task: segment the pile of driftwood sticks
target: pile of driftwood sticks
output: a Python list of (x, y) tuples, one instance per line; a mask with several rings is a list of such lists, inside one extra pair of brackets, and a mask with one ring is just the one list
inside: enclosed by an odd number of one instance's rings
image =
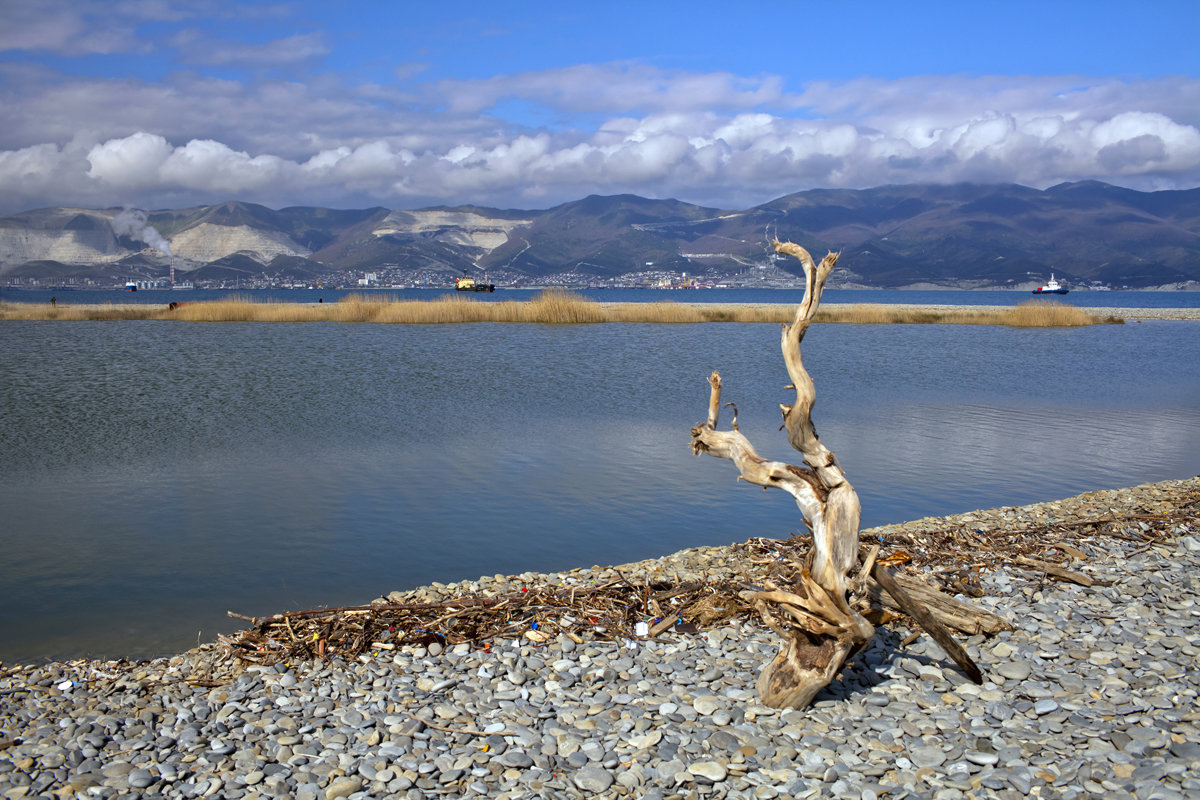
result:
[[(337, 656), (348, 659), (392, 650), (405, 645), (454, 645), (465, 643), (484, 648), (500, 638), (540, 643), (563, 635), (577, 642), (599, 638), (613, 640), (694, 634), (733, 619), (761, 618), (747, 594), (773, 586), (786, 587), (803, 566), (810, 542), (804, 535), (782, 540), (757, 538), (732, 547), (741, 556), (737, 573), (717, 581), (682, 583), (659, 579), (646, 582), (625, 578), (584, 587), (524, 586), (494, 597), (464, 596), (434, 602), (376, 603), (370, 605), (296, 611), (259, 618), (229, 613), (251, 625), (236, 635), (220, 638), (231, 654), (245, 664), (265, 664)], [(1200, 530), (1200, 499), (1184, 497), (1170, 513), (1127, 513), (992, 532), (961, 527), (946, 529), (895, 529), (882, 541), (864, 541), (859, 561), (863, 568), (855, 601), (876, 625), (903, 618), (901, 610), (871, 576), (870, 560), (887, 567), (904, 590), (915, 594), (941, 624), (965, 634), (992, 634), (1008, 627), (1003, 620), (951, 595), (981, 596), (980, 575), (1002, 566), (1041, 574), (1045, 580), (1070, 581), (1084, 586), (1103, 585), (1072, 562), (1087, 562), (1085, 547), (1118, 539), (1134, 543), (1134, 552), (1156, 545), (1181, 525)]]
[(620, 579), (603, 584), (577, 587), (531, 586), (493, 597), (462, 597), (426, 603), (376, 603), (372, 605), (288, 612), (261, 619), (229, 614), (253, 625), (235, 637), (222, 638), (241, 660), (253, 663), (273, 663), (285, 659), (308, 659), (336, 654), (347, 658), (371, 651), (387, 651), (403, 645), (455, 645), (463, 643), (484, 646), (497, 639), (524, 639), (537, 644), (564, 635), (578, 642), (598, 638), (616, 639), (658, 636), (669, 628), (686, 635), (747, 613), (750, 606), (738, 597), (740, 586), (730, 581), (679, 584), (663, 581), (640, 583)]

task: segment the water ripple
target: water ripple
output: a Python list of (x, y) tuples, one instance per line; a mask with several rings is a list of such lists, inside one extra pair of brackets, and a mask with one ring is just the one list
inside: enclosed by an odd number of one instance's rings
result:
[[(231, 627), (225, 609), (257, 614), (318, 605), (362, 602), (384, 592), (431, 581), (625, 561), (761, 535), (784, 536), (802, 526), (791, 499), (738, 483), (728, 462), (690, 454), (688, 430), (706, 414), (709, 372), (720, 369), (744, 430), (766, 457), (796, 460), (779, 431), (778, 403), (788, 399), (775, 325), (430, 326), (8, 322), (0, 326), (0, 504), (5, 558), (0, 564), (0, 659), (79, 655), (147, 655), (184, 648)], [(1200, 377), (1179, 365), (1200, 363), (1200, 327), (1176, 322), (1058, 331), (1029, 331), (951, 326), (818, 326), (805, 342), (805, 360), (817, 383), (816, 425), (861, 492), (865, 525), (1052, 498), (1081, 491), (1191, 475), (1200, 470)]]

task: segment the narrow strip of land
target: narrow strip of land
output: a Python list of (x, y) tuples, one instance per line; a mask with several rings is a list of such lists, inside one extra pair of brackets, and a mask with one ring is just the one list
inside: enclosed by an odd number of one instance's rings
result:
[[(1118, 308), (1069, 306), (1091, 314), (1104, 317), (1114, 317), (1125, 320), (1187, 320), (1200, 321), (1200, 308)], [(916, 312), (934, 314), (946, 314), (969, 313), (975, 311), (994, 313), (1012, 310), (1015, 306), (931, 304), (843, 304), (829, 302), (823, 304), (823, 309), (832, 310), (868, 307), (905, 312)], [(717, 303), (687, 303), (686, 305), (700, 309), (718, 309), (731, 304)], [(753, 309), (760, 308), (766, 309), (788, 304), (764, 303), (745, 303), (737, 306)]]
[[(548, 324), (625, 323), (790, 322), (796, 306), (792, 303), (626, 302), (598, 302), (570, 292), (550, 290), (528, 300), (484, 301), (453, 295), (430, 300), (395, 300), (390, 298), (352, 295), (332, 303), (255, 302), (245, 297), (210, 301), (141, 304), (0, 303), (0, 320), (100, 321), (105, 320), (166, 320), (200, 322), (370, 322), (390, 324), (431, 324), (481, 322), (509, 322)], [(1012, 306), (978, 305), (878, 304), (825, 304), (817, 315), (817, 323), (878, 324), (964, 324), (1024, 327), (1069, 327), (1137, 320), (1200, 320), (1200, 308), (1084, 308), (1038, 297)]]

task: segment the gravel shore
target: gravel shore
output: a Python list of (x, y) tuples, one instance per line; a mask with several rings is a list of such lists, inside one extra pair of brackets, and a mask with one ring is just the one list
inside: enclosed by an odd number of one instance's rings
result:
[[(1092, 586), (1057, 581), (1001, 560), (979, 580), (984, 596), (970, 600), (1009, 621), (1013, 630), (964, 640), (986, 677), (983, 686), (971, 684), (926, 636), (911, 639), (905, 627), (879, 628), (874, 642), (809, 709), (781, 711), (758, 705), (753, 688), (758, 669), (775, 653), (774, 634), (748, 620), (715, 629), (637, 641), (498, 641), (486, 647), (406, 647), (347, 662), (338, 659), (250, 668), (215, 686), (196, 678), (221, 675), (213, 644), (179, 656), (138, 663), (84, 661), (0, 668), (0, 797), (341, 798), (429, 797), (834, 798), (1183, 798), (1200, 796), (1200, 508), (1200, 477), (863, 531), (864, 540), (932, 530), (970, 530), (982, 535), (1052, 526), (1058, 551)], [(739, 573), (732, 548), (700, 548), (619, 568), (623, 575), (672, 574), (686, 580)], [(529, 583), (605, 580), (618, 568), (592, 567), (554, 575), (496, 576), (449, 586), (435, 585), (404, 595), (435, 598)], [(1100, 519), (1120, 520), (1100, 535)]]
[[(1129, 320), (1200, 320), (1200, 308), (1130, 308), (1080, 307), (1084, 310), (1105, 317), (1111, 316)], [(912, 306), (915, 307), (941, 310), (948, 309), (964, 309), (962, 308), (1001, 310), (1008, 307), (998, 306)]]
[[(1128, 320), (1200, 320), (1200, 308), (1117, 308), (1095, 307), (1080, 307), (1085, 311), (1106, 317), (1110, 316)], [(1010, 307), (1001, 306), (920, 305), (907, 305), (902, 307), (930, 309), (928, 310), (972, 309), (1003, 310)]]
[[(1082, 310), (1104, 317), (1115, 317), (1127, 320), (1200, 320), (1200, 308), (1129, 308), (1081, 307)], [(955, 311), (999, 311), (1010, 310), (1013, 306), (978, 305), (898, 304), (888, 303), (885, 307), (893, 309), (923, 310), (940, 312)], [(714, 303), (686, 303), (690, 305), (713, 309), (718, 309), (728, 304)], [(741, 303), (737, 305), (749, 307), (768, 307), (779, 304), (759, 303)], [(827, 308), (836, 308), (842, 305), (856, 305), (826, 302), (821, 305)]]

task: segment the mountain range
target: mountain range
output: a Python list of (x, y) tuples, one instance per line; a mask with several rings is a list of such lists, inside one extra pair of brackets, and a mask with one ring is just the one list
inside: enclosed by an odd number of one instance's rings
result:
[(290, 207), (277, 210), (239, 201), (175, 210), (46, 208), (0, 217), (0, 283), (89, 282), (110, 285), (132, 278), (162, 278), (172, 266), (183, 279), (198, 281), (253, 277), (280, 281), (392, 269), (450, 277), (479, 267), (516, 284), (572, 275), (582, 282), (656, 270), (723, 276), (770, 264), (798, 273), (800, 265), (791, 260), (774, 262), (766, 242), (773, 236), (799, 242), (818, 255), (829, 249), (842, 251), (837, 278), (839, 284), (891, 288), (933, 285), (962, 288), (1020, 288), (1054, 275), (1072, 284), (1132, 288), (1200, 288), (1200, 190), (1142, 192), (1091, 181), (1062, 184), (1043, 190), (1010, 184), (903, 185), (859, 190), (811, 190), (791, 194), (749, 209), (729, 210), (629, 195), (591, 196), (544, 210), (506, 210), (469, 206), (409, 210)]

